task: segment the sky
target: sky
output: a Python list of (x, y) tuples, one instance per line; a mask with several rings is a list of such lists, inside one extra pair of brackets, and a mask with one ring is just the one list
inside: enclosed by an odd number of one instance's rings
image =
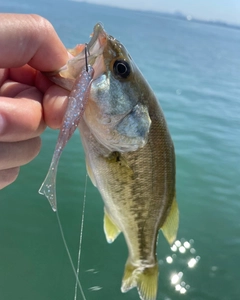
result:
[(191, 15), (192, 17), (204, 20), (213, 20), (222, 21), (235, 24), (240, 24), (240, 0), (84, 0), (84, 2), (100, 4), (115, 6), (126, 8), (141, 10), (148, 10), (166, 12), (173, 13), (179, 11), (187, 15)]

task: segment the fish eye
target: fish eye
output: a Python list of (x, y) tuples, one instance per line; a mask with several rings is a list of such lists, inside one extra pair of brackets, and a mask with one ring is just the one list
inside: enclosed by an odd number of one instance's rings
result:
[(131, 69), (130, 65), (129, 64), (129, 63), (124, 60), (116, 60), (114, 63), (113, 68), (113, 72), (114, 70), (115, 75), (120, 76), (122, 78), (126, 78), (130, 75)]

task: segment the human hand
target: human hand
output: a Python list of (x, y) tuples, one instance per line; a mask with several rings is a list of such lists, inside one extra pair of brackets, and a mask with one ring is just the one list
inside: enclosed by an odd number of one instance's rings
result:
[(41, 144), (40, 135), (44, 130), (46, 125), (52, 128), (59, 128), (66, 106), (67, 91), (53, 84), (42, 75), (41, 71), (53, 71), (63, 66), (68, 59), (68, 54), (64, 46), (50, 23), (42, 17), (35, 15), (5, 14), (0, 14), (0, 126), (0, 189), (12, 183), (18, 177), (19, 167), (31, 161), (39, 152)]

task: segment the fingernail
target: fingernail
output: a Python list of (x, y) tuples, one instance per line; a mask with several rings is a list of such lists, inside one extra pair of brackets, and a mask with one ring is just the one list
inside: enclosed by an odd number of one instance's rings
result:
[(3, 133), (6, 125), (5, 119), (1, 114), (0, 116), (0, 135)]

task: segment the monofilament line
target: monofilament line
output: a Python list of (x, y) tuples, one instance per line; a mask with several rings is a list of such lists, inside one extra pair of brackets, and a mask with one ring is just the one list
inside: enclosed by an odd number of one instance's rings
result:
[(56, 211), (56, 214), (60, 230), (62, 238), (67, 254), (69, 258), (70, 263), (73, 271), (75, 275), (78, 286), (81, 292), (81, 294), (83, 298), (83, 300), (86, 300), (81, 284), (78, 278), (78, 275), (75, 269), (70, 252), (66, 242), (65, 236), (63, 230), (59, 216), (58, 211)]
[(82, 243), (83, 234), (84, 222), (85, 211), (86, 201), (87, 183), (87, 180), (88, 176), (86, 172), (85, 184), (84, 191), (84, 193), (82, 209), (81, 225), (80, 229), (79, 244), (78, 258), (77, 265), (77, 274), (75, 287), (75, 291), (74, 300), (77, 300), (77, 290), (79, 275), (80, 261), (81, 257)]

